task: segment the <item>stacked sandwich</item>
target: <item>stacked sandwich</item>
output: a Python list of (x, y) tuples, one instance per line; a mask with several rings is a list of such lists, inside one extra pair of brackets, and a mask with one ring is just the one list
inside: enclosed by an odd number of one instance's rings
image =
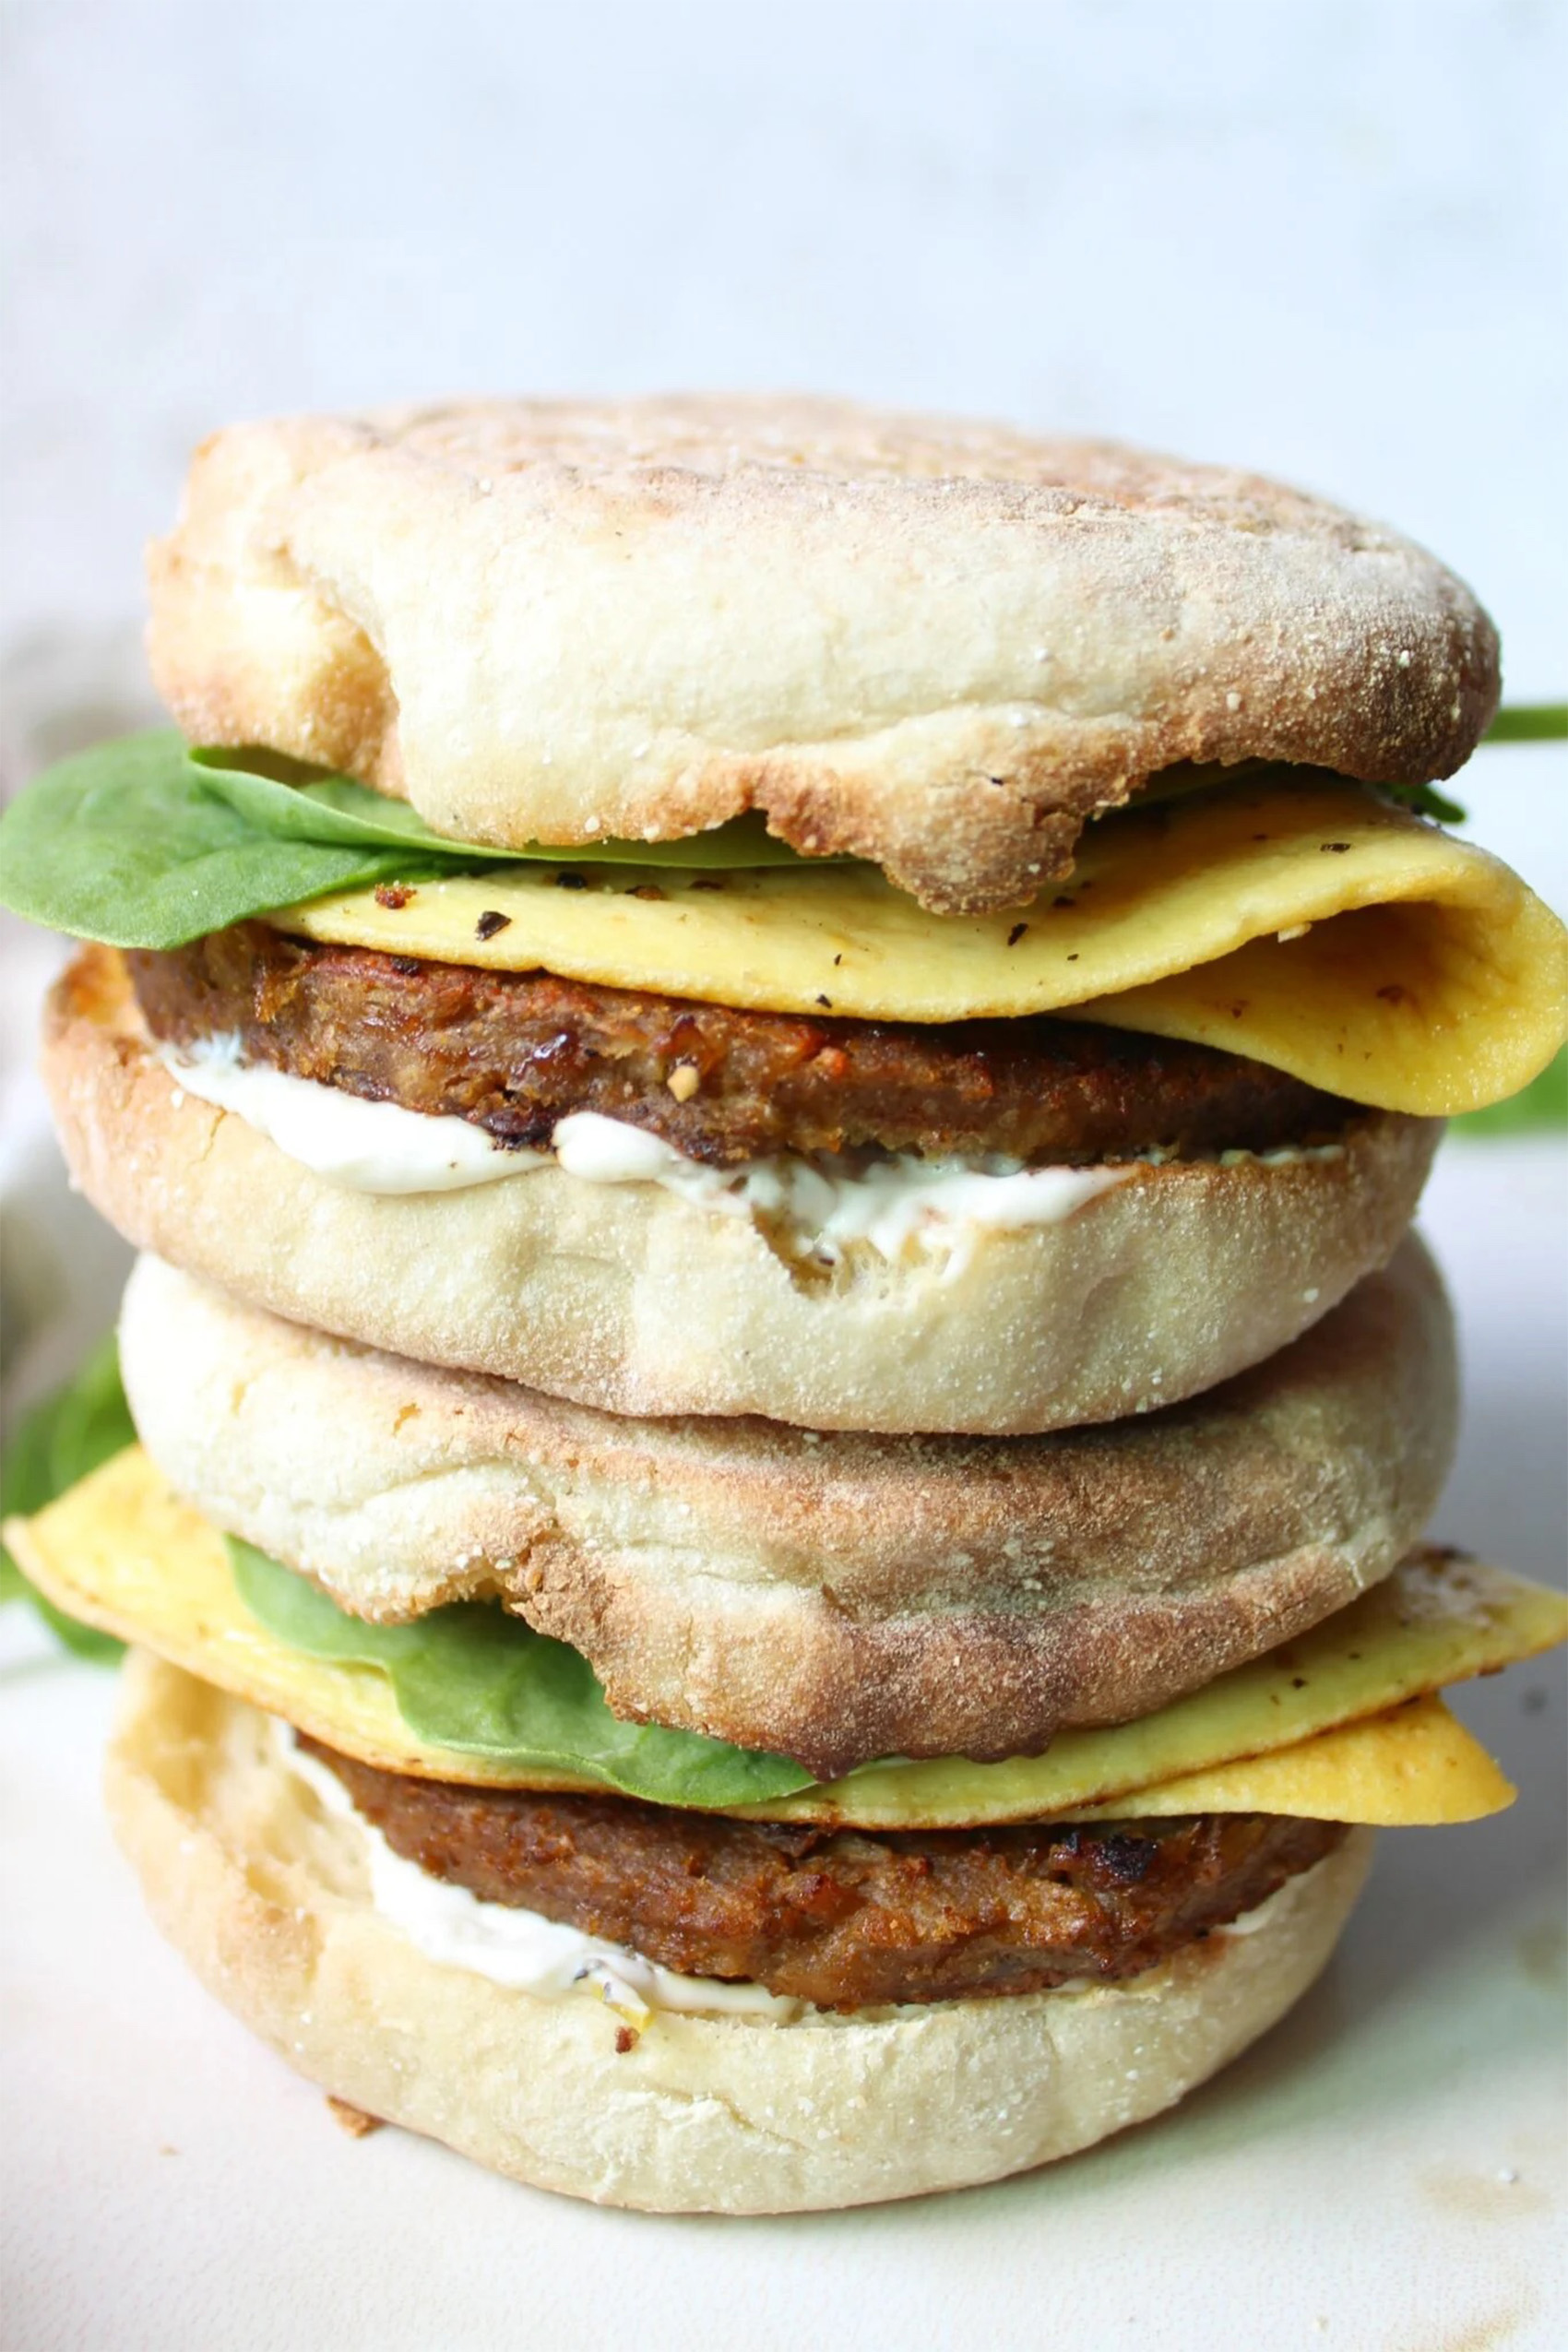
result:
[(1495, 636), (1464, 586), (1408, 542), (1268, 481), (1111, 449), (814, 404), (685, 400), (604, 408), (513, 402), (236, 427), (200, 450), (178, 528), (151, 555), (153, 671), (181, 729), (104, 747), (50, 773), (6, 819), (6, 896), (86, 942), (49, 1009), (44, 1067), (74, 1179), (142, 1252), (120, 1324), (124, 1376), (140, 1439), (10, 1536), (54, 1605), (133, 1644), (108, 1774), (113, 1813), (157, 1919), (216, 1994), (337, 2097), (548, 2188), (646, 2208), (748, 2211), (846, 2204), (994, 2178), (1072, 2151), (1170, 2104), (1275, 2021), (1323, 1967), (1357, 1894), (1374, 1825), (1474, 1818), (1512, 1794), (1436, 1693), (1562, 1637), (1561, 1605), (1500, 1571), (1419, 1547), (1455, 1437), (1455, 1346), (1439, 1279), (1408, 1229), (1444, 1115), (1503, 1098), (1544, 1066), (1563, 1035), (1564, 933), (1516, 877), (1429, 818), (1496, 703)]

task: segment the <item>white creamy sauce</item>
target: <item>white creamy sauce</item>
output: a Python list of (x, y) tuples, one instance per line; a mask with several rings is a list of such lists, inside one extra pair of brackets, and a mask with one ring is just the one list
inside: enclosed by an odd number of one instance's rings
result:
[(661, 1138), (598, 1114), (577, 1112), (558, 1123), (552, 1140), (557, 1159), (567, 1172), (598, 1183), (655, 1182), (707, 1209), (779, 1221), (796, 1232), (802, 1248), (831, 1260), (858, 1241), (892, 1260), (921, 1235), (952, 1245), (967, 1232), (1058, 1223), (1133, 1172), (1130, 1167), (1027, 1169), (995, 1156), (983, 1162), (927, 1158), (909, 1154), (863, 1158), (840, 1170), (790, 1153), (730, 1169), (710, 1168), (690, 1158)]
[(281, 1760), (331, 1815), (352, 1821), (365, 1841), (374, 1908), (432, 1962), (472, 1972), (504, 1987), (547, 1999), (590, 1992), (634, 2019), (645, 2020), (654, 2011), (741, 2014), (789, 2022), (800, 2013), (803, 2003), (774, 1995), (761, 1985), (686, 1976), (661, 1966), (626, 1947), (604, 1942), (525, 1909), (482, 1900), (466, 1889), (432, 1876), (393, 1850), (382, 1833), (357, 1812), (347, 1792), (329, 1768), (297, 1749), (286, 1726), (276, 1726)]
[(1133, 1165), (1030, 1169), (996, 1155), (979, 1161), (861, 1155), (839, 1165), (787, 1153), (724, 1170), (698, 1163), (656, 1134), (598, 1113), (572, 1113), (556, 1123), (551, 1153), (505, 1148), (468, 1120), (362, 1099), (332, 1087), (241, 1060), (238, 1035), (229, 1033), (191, 1051), (161, 1050), (161, 1059), (177, 1087), (247, 1121), (293, 1159), (331, 1182), (368, 1193), (391, 1195), (452, 1190), (531, 1173), (554, 1160), (577, 1180), (600, 1184), (652, 1183), (707, 1210), (781, 1226), (795, 1252), (834, 1263), (854, 1243), (894, 1260), (917, 1242), (945, 1249), (956, 1267), (978, 1232), (1056, 1224), (1134, 1172)]
[(242, 1060), (239, 1034), (228, 1033), (178, 1052), (165, 1049), (160, 1057), (179, 1088), (243, 1118), (291, 1158), (333, 1182), (371, 1194), (414, 1194), (466, 1188), (527, 1171), (545, 1163), (540, 1153), (507, 1150), (473, 1123), (457, 1116), (421, 1114), (394, 1103), (366, 1100), (333, 1087)]

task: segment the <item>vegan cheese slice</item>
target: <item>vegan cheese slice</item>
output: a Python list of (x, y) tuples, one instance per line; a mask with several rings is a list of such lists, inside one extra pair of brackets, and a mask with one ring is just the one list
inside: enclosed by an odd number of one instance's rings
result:
[(1506, 1097), (1546, 1065), (1568, 1024), (1568, 932), (1504, 864), (1355, 785), (1309, 770), (1174, 794), (1114, 813), (1086, 830), (1072, 875), (1024, 909), (973, 918), (932, 915), (865, 864), (799, 865), (746, 872), (678, 873), (666, 867), (519, 865), (419, 885), (396, 907), (363, 890), (323, 897), (271, 918), (290, 932), (427, 959), (514, 970), (543, 969), (587, 981), (763, 1010), (928, 1022), (1051, 1013), (1224, 1047), (1378, 1109), (1445, 1116)]
[[(956, 1759), (872, 1764), (840, 1781), (739, 1812), (759, 1818), (817, 1820), (867, 1827), (938, 1827), (1051, 1817), (1102, 1818), (1205, 1811), (1265, 1811), (1393, 1825), (1474, 1819), (1511, 1801), (1510, 1784), (1432, 1694), (1442, 1686), (1535, 1654), (1568, 1634), (1568, 1600), (1493, 1569), (1427, 1550), (1310, 1633), (1135, 1724), (1061, 1734), (1044, 1756), (984, 1765)], [(589, 1780), (506, 1770), (505, 1763), (437, 1747), (410, 1733), (380, 1671), (306, 1657), (268, 1633), (239, 1599), (221, 1536), (174, 1495), (138, 1448), (128, 1448), (30, 1521), (11, 1523), (6, 1537), (27, 1573), (59, 1608), (137, 1644), (343, 1751), (386, 1769), (474, 1785), (592, 1788)]]

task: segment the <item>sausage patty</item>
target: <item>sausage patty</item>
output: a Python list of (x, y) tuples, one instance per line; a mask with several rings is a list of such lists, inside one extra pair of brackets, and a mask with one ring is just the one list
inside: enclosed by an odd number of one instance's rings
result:
[(405, 1859), (486, 1900), (531, 1910), (688, 1975), (756, 1982), (776, 1992), (834, 2010), (1033, 1991), (1075, 1980), (1110, 1981), (1137, 1975), (1194, 1939), (1241, 1916), (1333, 1849), (1346, 1834), (1342, 1824), (1265, 1815), (1221, 1815), (1094, 1827), (1048, 1824), (924, 1833), (875, 1833), (741, 1822), (622, 1799), (478, 1789), (388, 1774), (302, 1739), (337, 1774), (359, 1811)]
[(653, 1132), (694, 1158), (725, 1166), (784, 1150), (815, 1154), (867, 1146), (933, 1156), (998, 1153), (1028, 1162), (1088, 1163), (1161, 1147), (1190, 1154), (1295, 1145), (1337, 1134), (1356, 1107), (1256, 1063), (1218, 1051), (1044, 1016), (929, 1026), (763, 1013), (570, 981), (544, 972), (505, 973), (300, 940), (255, 922), (208, 935), (182, 949), (126, 955), (137, 997), (154, 1036), (179, 1046), (237, 1031), (245, 1058), (369, 1099), (469, 1120), (509, 1146), (547, 1146), (558, 1119), (592, 1111)]

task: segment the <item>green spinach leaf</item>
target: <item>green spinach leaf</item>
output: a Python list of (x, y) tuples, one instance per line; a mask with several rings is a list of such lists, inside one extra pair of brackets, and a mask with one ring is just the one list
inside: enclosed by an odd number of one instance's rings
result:
[(1530, 1084), (1511, 1097), (1451, 1121), (1453, 1131), (1463, 1136), (1487, 1137), (1508, 1136), (1568, 1127), (1568, 1049), (1562, 1049)]
[[(195, 748), (186, 756), (216, 793), (260, 831), (273, 836), (353, 846), (373, 844), (416, 851), (433, 860), (432, 871), (483, 869), (509, 862), (655, 865), (688, 870), (736, 870), (802, 864), (801, 854), (767, 833), (764, 817), (754, 812), (706, 832), (674, 840), (651, 843), (608, 838), (570, 848), (531, 844), (519, 849), (463, 843), (434, 832), (408, 803), (388, 798), (347, 777), (325, 774), (266, 751)], [(813, 865), (850, 861), (830, 857), (809, 861)]]
[(501, 849), (451, 840), (432, 832), (413, 810), (356, 783), (264, 752), (192, 750), (172, 728), (119, 739), (61, 762), (38, 778), (0, 818), (0, 902), (43, 926), (119, 947), (171, 948), (236, 921), (334, 892), (489, 868), (515, 861), (578, 864), (602, 862), (734, 870), (802, 862), (754, 815), (684, 840), (652, 844), (608, 841), (574, 849)]
[[(50, 768), (16, 800), (0, 821), (0, 896), (14, 910), (44, 926), (120, 947), (172, 947), (255, 914), (327, 892), (405, 877), (409, 855), (374, 840), (303, 837), (296, 829), (264, 830), (225, 797), (172, 730), (146, 732), (77, 755)], [(286, 806), (291, 797), (286, 786), (273, 785)]]
[(482, 1603), (451, 1604), (405, 1626), (376, 1626), (353, 1619), (304, 1578), (248, 1545), (230, 1538), (229, 1550), (240, 1598), (269, 1633), (310, 1657), (378, 1669), (387, 1676), (403, 1721), (422, 1740), (517, 1767), (565, 1771), (648, 1801), (712, 1809), (774, 1798), (811, 1785), (811, 1776), (790, 1759), (744, 1750), (700, 1734), (622, 1721), (612, 1714), (588, 1660), (572, 1647), (539, 1634), (498, 1607)]
[[(116, 1343), (112, 1335), (95, 1349), (73, 1382), (37, 1406), (10, 1432), (0, 1467), (0, 1516), (30, 1516), (137, 1438), (121, 1381)], [(101, 1662), (118, 1657), (124, 1646), (118, 1640), (65, 1616), (30, 1586), (9, 1552), (0, 1547), (0, 1600), (27, 1598), (67, 1647), (79, 1656)]]
[(1444, 825), (1457, 825), (1467, 821), (1467, 812), (1464, 806), (1444, 795), (1434, 784), (1383, 787), (1389, 797), (1412, 813)]
[(1568, 704), (1553, 705), (1517, 705), (1500, 709), (1483, 739), (1486, 743), (1550, 740), (1568, 740)]

